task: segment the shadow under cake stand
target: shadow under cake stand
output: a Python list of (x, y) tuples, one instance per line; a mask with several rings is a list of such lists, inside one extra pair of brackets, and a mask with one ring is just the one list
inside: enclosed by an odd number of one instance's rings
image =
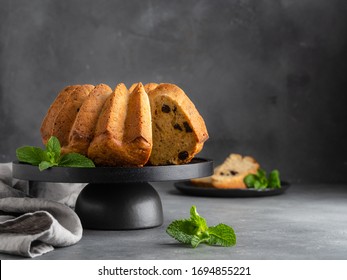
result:
[(53, 182), (66, 183), (88, 183), (80, 193), (77, 199), (75, 210), (81, 221), (84, 228), (104, 230), (122, 230), (151, 228), (160, 226), (163, 222), (163, 213), (161, 200), (157, 192), (148, 182), (173, 181), (209, 176), (213, 174), (213, 161), (200, 158), (194, 158), (190, 163), (181, 165), (152, 166), (136, 167), (104, 167), (86, 168), (56, 167), (41, 171), (35, 166), (17, 162), (13, 162), (13, 177), (19, 179), (31, 181)]

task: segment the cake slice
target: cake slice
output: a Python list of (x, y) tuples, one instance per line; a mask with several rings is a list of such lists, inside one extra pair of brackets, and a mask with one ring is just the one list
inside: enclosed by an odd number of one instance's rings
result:
[(103, 107), (98, 120), (95, 132), (95, 136), (88, 149), (88, 157), (92, 159), (96, 165), (113, 166), (143, 166), (148, 160), (152, 147), (151, 122), (150, 110), (148, 97), (141, 83), (138, 84), (130, 94), (125, 85), (121, 83), (117, 85), (114, 91), (106, 101)]
[(53, 128), (55, 121), (56, 118), (70, 94), (74, 91), (79, 87), (81, 86), (77, 85), (72, 85), (66, 87), (61, 91), (53, 102), (50, 106), (47, 113), (44, 118), (42, 123), (41, 126), (40, 130), (43, 143), (46, 144), (49, 139), (52, 135)]
[(100, 114), (102, 108), (106, 100), (112, 93), (112, 89), (107, 85), (103, 84), (99, 84), (90, 92), (88, 97), (85, 100), (80, 108), (69, 134), (69, 140), (68, 145), (62, 147), (62, 153), (69, 153), (74, 152), (82, 154), (87, 155), (89, 146), (94, 136), (97, 120)]
[(212, 176), (208, 176), (208, 177), (195, 178), (190, 180), (193, 184), (199, 187), (205, 187), (209, 188), (213, 187), (212, 184)]
[(151, 107), (152, 121), (152, 126), (153, 146), (151, 155), (149, 161), (151, 165), (181, 164), (190, 162), (195, 155), (201, 151), (204, 143), (208, 138), (208, 133), (203, 119), (192, 102), (184, 92), (184, 91), (174, 84), (160, 84), (148, 92)]
[(254, 158), (247, 156), (244, 157), (238, 154), (230, 154), (221, 165), (215, 167), (213, 176), (191, 179), (192, 183), (200, 187), (208, 187), (226, 189), (236, 189), (234, 188), (242, 189), (247, 188), (243, 181), (245, 177), (249, 174), (256, 174), (260, 166), (255, 160)]
[(226, 189), (233, 188), (247, 188), (243, 180), (249, 174), (256, 174), (260, 166), (259, 165), (254, 158), (247, 156), (244, 157), (238, 154), (230, 154), (223, 163), (219, 166), (215, 168), (214, 173), (211, 178), (211, 182), (213, 187)]

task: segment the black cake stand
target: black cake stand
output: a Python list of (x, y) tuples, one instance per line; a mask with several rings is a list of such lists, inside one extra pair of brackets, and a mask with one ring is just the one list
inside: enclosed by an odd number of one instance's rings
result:
[(195, 158), (190, 163), (181, 165), (152, 166), (138, 167), (106, 167), (84, 168), (58, 167), (50, 168), (43, 171), (39, 171), (38, 167), (27, 164), (17, 162), (13, 162), (13, 177), (18, 179), (34, 181), (70, 183), (88, 183), (83, 189), (77, 198), (75, 210), (80, 218), (84, 228), (104, 230), (122, 230), (150, 228), (160, 226), (163, 222), (163, 213), (161, 200), (157, 192), (148, 182), (183, 180), (194, 178), (209, 176), (213, 173), (213, 162), (207, 159)]

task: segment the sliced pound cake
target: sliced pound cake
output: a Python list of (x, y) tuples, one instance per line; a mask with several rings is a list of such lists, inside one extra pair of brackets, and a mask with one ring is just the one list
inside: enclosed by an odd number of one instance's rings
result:
[(238, 154), (230, 154), (221, 165), (217, 166), (214, 170), (214, 174), (211, 176), (202, 178), (192, 179), (191, 182), (198, 186), (207, 187), (221, 188), (225, 189), (240, 188), (247, 188), (243, 180), (249, 174), (256, 174), (260, 166), (259, 165), (254, 158), (247, 156), (244, 157)]
[(181, 164), (190, 162), (195, 155), (201, 151), (204, 143), (208, 138), (208, 133), (203, 119), (192, 102), (184, 92), (184, 91), (174, 84), (160, 84), (158, 85), (154, 84), (148, 84), (144, 87), (147, 89), (151, 107), (152, 121), (152, 126), (153, 146), (151, 155), (149, 161), (151, 165)]
[(243, 180), (249, 174), (256, 174), (258, 169), (259, 169), (259, 165), (254, 158), (247, 156), (244, 157), (238, 154), (230, 154), (226, 159), (223, 164), (215, 168), (214, 173), (212, 177), (212, 183), (213, 187), (218, 188), (247, 188)]

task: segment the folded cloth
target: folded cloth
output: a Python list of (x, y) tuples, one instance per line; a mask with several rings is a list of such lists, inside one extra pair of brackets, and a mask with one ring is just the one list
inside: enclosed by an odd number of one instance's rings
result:
[[(36, 185), (36, 193), (40, 198), (30, 196), (30, 187), (28, 182), (12, 178), (12, 168), (11, 164), (0, 164), (0, 252), (19, 255), (29, 257), (35, 257), (51, 251), (56, 247), (70, 246), (76, 243), (81, 239), (83, 230), (80, 220), (76, 213), (68, 206), (74, 206), (75, 200), (79, 192), (83, 186), (82, 184), (67, 184), (68, 186), (46, 183)], [(62, 198), (59, 202), (47, 199), (37, 190), (44, 189), (50, 187), (49, 197)], [(70, 192), (63, 195), (58, 195), (54, 193), (54, 187), (61, 193), (60, 187), (65, 187), (64, 191), (70, 190)]]
[(72, 208), (74, 208), (77, 198), (79, 194), (86, 184), (84, 183), (62, 183), (40, 182), (30, 182), (30, 187), (28, 181), (23, 180), (19, 180), (12, 177), (12, 163), (0, 163), (0, 198), (9, 197), (24, 197), (29, 196), (39, 198), (56, 201), (66, 205)]
[(0, 198), (7, 197), (24, 197), (28, 195), (29, 193), (29, 181), (19, 180), (12, 177), (12, 164), (10, 163), (0, 163)]
[[(66, 206), (56, 202), (33, 198), (4, 198), (0, 199), (0, 211), (8, 215), (0, 216), (0, 251), (2, 252), (30, 257), (35, 257), (51, 251), (56, 247), (70, 246), (78, 242), (82, 236), (82, 226), (79, 218), (73, 210)], [(19, 214), (19, 217), (14, 217), (13, 214)]]

